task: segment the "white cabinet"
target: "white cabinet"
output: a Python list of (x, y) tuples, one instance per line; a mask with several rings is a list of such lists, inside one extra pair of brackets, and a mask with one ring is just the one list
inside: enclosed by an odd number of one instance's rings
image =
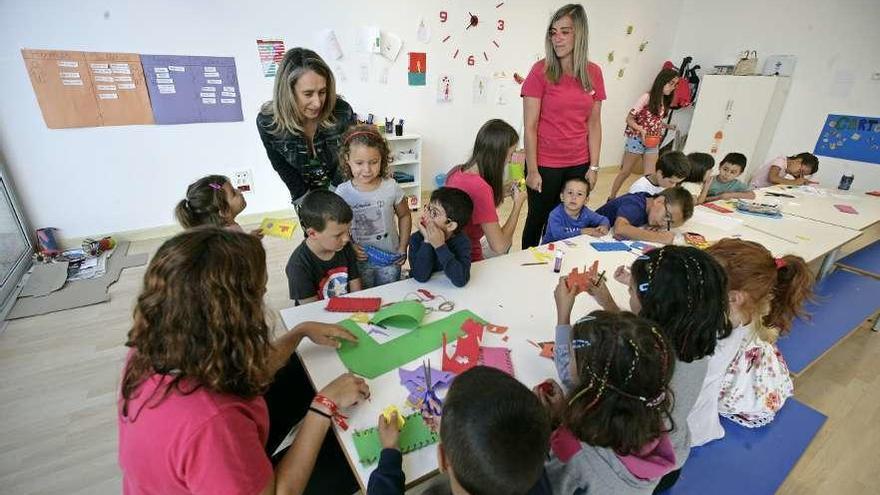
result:
[[(408, 199), (410, 208), (414, 210), (420, 208), (421, 196), (421, 170), (422, 140), (420, 135), (412, 134), (406, 134), (399, 136), (386, 134), (385, 137), (389, 144), (391, 151), (391, 171), (393, 175), (396, 171), (401, 173), (396, 179), (403, 189)], [(403, 173), (407, 176), (402, 177)]]
[(685, 153), (704, 152), (712, 154), (717, 164), (727, 153), (738, 152), (746, 155), (748, 166), (741, 180), (747, 181), (748, 175), (767, 160), (767, 151), (772, 140), (785, 102), (791, 81), (789, 77), (759, 76), (705, 75), (702, 79), (694, 108), (694, 112), (684, 149)]

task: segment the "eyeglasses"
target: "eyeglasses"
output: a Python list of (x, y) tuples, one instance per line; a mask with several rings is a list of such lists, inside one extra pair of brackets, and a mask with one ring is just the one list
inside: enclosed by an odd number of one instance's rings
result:
[(667, 231), (670, 231), (673, 220), (672, 215), (669, 208), (668, 202), (664, 202), (665, 215), (665, 219), (667, 226)]
[[(424, 206), (424, 209), (427, 214), (432, 220), (436, 220), (437, 218), (445, 214), (441, 209), (429, 203)], [(452, 220), (447, 216), (446, 221), (447, 223)]]

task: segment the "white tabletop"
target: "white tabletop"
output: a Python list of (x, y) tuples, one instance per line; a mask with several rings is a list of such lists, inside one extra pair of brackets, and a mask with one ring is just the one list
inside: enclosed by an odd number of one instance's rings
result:
[[(553, 341), (556, 318), (553, 291), (560, 275), (567, 273), (575, 266), (589, 265), (596, 259), (600, 259), (599, 270), (605, 270), (610, 289), (621, 306), (628, 307), (628, 289), (613, 279), (612, 274), (618, 265), (630, 265), (637, 255), (633, 252), (597, 252), (587, 244), (598, 239), (587, 237), (569, 239), (578, 245), (572, 248), (560, 242), (554, 244), (566, 252), (561, 273), (554, 273), (552, 259), (548, 265), (520, 266), (536, 260), (529, 251), (522, 251), (476, 263), (472, 266), (470, 283), (464, 288), (455, 288), (442, 273), (437, 273), (428, 283), (421, 284), (411, 279), (359, 292), (356, 296), (381, 296), (384, 303), (399, 301), (416, 289), (423, 288), (455, 302), (455, 311), (467, 309), (493, 324), (510, 327), (504, 335), (484, 333), (483, 346), (510, 347), (515, 377), (530, 388), (548, 378), (557, 378), (552, 360), (540, 357), (539, 350), (526, 341)], [(375, 465), (361, 466), (352, 439), (353, 431), (376, 426), (378, 414), (388, 405), (397, 405), (406, 415), (410, 409), (403, 408), (408, 392), (400, 382), (397, 369), (368, 381), (372, 395), (371, 401), (348, 410), (350, 428), (344, 432), (333, 426), (360, 484), (364, 488)], [(347, 371), (334, 349), (318, 346), (306, 340), (297, 349), (314, 387), (319, 390), (341, 374)], [(403, 467), (408, 484), (432, 474), (438, 469), (436, 446), (429, 446), (403, 456)], [(281, 314), (288, 328), (302, 321), (338, 322), (348, 317), (347, 313), (332, 313), (324, 310), (326, 300), (282, 310)], [(577, 299), (573, 313), (574, 318), (600, 308), (590, 296), (582, 295)], [(429, 358), (434, 369), (441, 366), (440, 349), (403, 366), (407, 370), (421, 365), (423, 358)], [(443, 317), (449, 313), (429, 313), (422, 324), (429, 323)], [(505, 335), (509, 337), (506, 343), (502, 339)], [(438, 394), (443, 397), (445, 389)]]
[[(823, 257), (837, 248), (861, 235), (860, 231), (814, 221), (784, 213), (782, 218), (770, 218), (736, 212), (727, 214), (714, 211), (704, 206), (697, 206), (691, 219), (682, 226), (678, 231), (699, 233), (711, 242), (727, 237), (735, 237), (756, 242), (763, 245), (777, 257), (789, 254), (803, 257), (808, 263)], [(718, 204), (731, 209), (735, 208), (721, 200)]]
[[(863, 230), (880, 221), (880, 198), (863, 193), (833, 189), (826, 189), (811, 187), (773, 186), (756, 190), (758, 199), (775, 201), (779, 203), (783, 212), (821, 222), (857, 230)], [(859, 213), (853, 214), (841, 212), (834, 205), (850, 205)], [(796, 197), (792, 198), (768, 196), (767, 192), (787, 194)]]

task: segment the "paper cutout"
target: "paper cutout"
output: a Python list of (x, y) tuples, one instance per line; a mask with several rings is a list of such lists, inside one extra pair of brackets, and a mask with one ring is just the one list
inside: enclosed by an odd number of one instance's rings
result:
[(366, 324), (370, 321), (370, 316), (366, 313), (360, 312), (359, 312), (352, 314), (350, 317), (351, 320), (362, 324)]
[(590, 246), (591, 246), (596, 250), (600, 252), (630, 251), (630, 247), (626, 244), (622, 242), (590, 242)]
[[(401, 383), (410, 393), (407, 400), (413, 408), (418, 409), (421, 407), (426, 389), (426, 379), (424, 375), (424, 367), (420, 366), (412, 370), (407, 370), (402, 367), (398, 369)], [(435, 389), (448, 386), (455, 377), (453, 373), (440, 370), (435, 368), (430, 368), (431, 383), (431, 388)]]
[(260, 226), (263, 234), (288, 240), (292, 238), (297, 226), (297, 222), (290, 219), (274, 218), (264, 218)]
[(437, 93), (437, 101), (440, 103), (450, 103), (452, 100), (452, 92), (451, 85), (452, 83), (451, 76), (447, 75), (442, 75), (438, 78)]
[(379, 26), (364, 26), (359, 30), (357, 42), (358, 51), (365, 53), (381, 53), (381, 34)]
[(630, 243), (630, 248), (638, 250), (644, 253), (650, 252), (652, 250), (657, 248), (652, 245), (645, 243), (641, 241), (634, 241)]
[(403, 42), (400, 37), (392, 33), (384, 31), (381, 31), (379, 40), (380, 46), (380, 54), (389, 61), (394, 62), (398, 56), (403, 44)]
[(256, 42), (260, 61), (264, 77), (269, 77), (274, 78), (277, 72), (278, 67), (282, 61), (285, 51), (284, 41), (281, 38), (269, 38), (257, 39)]
[(483, 76), (475, 75), (473, 81), (473, 104), (482, 104), (487, 103), (488, 97), (488, 78)]
[(368, 258), (369, 263), (375, 266), (389, 266), (396, 263), (398, 261), (405, 255), (401, 253), (390, 252), (365, 244), (361, 246)]
[(726, 214), (733, 213), (733, 210), (724, 207), (714, 203), (705, 203), (701, 205), (712, 210), (722, 213)]
[(482, 338), (483, 330), (483, 324), (468, 318), (461, 326), (463, 334), (459, 336), (454, 354), (449, 356), (447, 350), (447, 340), (445, 334), (443, 335), (442, 350), (442, 369), (456, 374), (460, 374), (477, 365), (479, 358), (479, 349)]
[(405, 421), (404, 417), (396, 406), (392, 404), (383, 409), (382, 414), (386, 422), (391, 422), (392, 415), (396, 413), (397, 417), (398, 429), (402, 429), (404, 426), (406, 421)]
[(704, 249), (708, 248), (711, 244), (703, 235), (696, 233), (690, 232), (684, 233), (684, 239), (686, 243), (699, 249)]
[(553, 359), (555, 352), (555, 342), (548, 341), (537, 343), (528, 339), (527, 342), (541, 350), (540, 351), (539, 355), (546, 358)]
[(543, 252), (534, 247), (530, 247), (529, 250), (535, 260), (539, 262), (549, 262), (553, 260), (554, 256), (548, 253)]
[(396, 303), (381, 309), (371, 318), (371, 323), (383, 326), (388, 326), (402, 328), (414, 329), (418, 327), (426, 314), (426, 309), (420, 302), (408, 300)]
[[(405, 424), (400, 433), (399, 444), (400, 451), (405, 454), (435, 443), (439, 440), (439, 435), (430, 429), (421, 416), (417, 413), (406, 416)], [(355, 430), (353, 434), (353, 440), (360, 462), (364, 465), (370, 465), (378, 460), (381, 449), (377, 427), (364, 430)]]
[(485, 325), (485, 330), (491, 333), (498, 334), (503, 334), (508, 331), (508, 327), (496, 325), (489, 323)]
[(331, 297), (326, 305), (325, 310), (333, 312), (377, 312), (381, 306), (381, 298), (377, 297), (349, 297)]
[(423, 18), (420, 18), (419, 23), (417, 30), (417, 39), (421, 42), (426, 44), (430, 41), (431, 35), (431, 30), (429, 26), (428, 27)]
[(503, 347), (480, 347), (479, 364), (482, 365), (495, 368), (505, 372), (511, 376), (515, 376), (514, 374), (510, 349)]
[(583, 272), (579, 272), (577, 267), (573, 267), (571, 271), (565, 280), (566, 287), (571, 290), (573, 286), (577, 293), (583, 292), (587, 290), (589, 286), (593, 284), (596, 279), (598, 271), (598, 260), (595, 261), (588, 270), (585, 265)]
[(329, 55), (331, 60), (340, 60), (343, 56), (342, 49), (334, 30), (329, 29), (322, 32), (320, 36), (324, 51)]
[(360, 340), (356, 343), (342, 341), (337, 353), (348, 370), (367, 378), (374, 378), (397, 368), (441, 347), (444, 337), (451, 341), (455, 340), (462, 334), (461, 325), (467, 319), (482, 321), (476, 314), (466, 310), (462, 310), (442, 319), (420, 327), (383, 344), (376, 342), (361, 326), (350, 320), (344, 320), (338, 324), (352, 333)]
[(849, 205), (843, 204), (835, 204), (834, 207), (841, 212), (851, 214), (858, 214), (858, 211), (853, 207)]

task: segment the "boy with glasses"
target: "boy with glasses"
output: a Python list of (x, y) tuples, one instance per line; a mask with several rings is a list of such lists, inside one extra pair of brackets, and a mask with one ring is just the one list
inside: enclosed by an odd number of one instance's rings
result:
[(409, 258), (412, 277), (421, 283), (429, 280), (434, 272), (442, 270), (456, 287), (462, 287), (468, 282), (470, 274), (471, 256), (470, 239), (461, 231), (469, 223), (473, 210), (473, 203), (468, 194), (456, 188), (440, 187), (433, 192), (421, 218), (417, 232), (411, 236), (409, 248)]
[(654, 196), (644, 193), (626, 194), (608, 202), (595, 212), (610, 219), (613, 228), (615, 238), (638, 240), (666, 244), (672, 244), (676, 235), (670, 229), (680, 226), (693, 215), (694, 201), (691, 193), (680, 186), (669, 188)]

